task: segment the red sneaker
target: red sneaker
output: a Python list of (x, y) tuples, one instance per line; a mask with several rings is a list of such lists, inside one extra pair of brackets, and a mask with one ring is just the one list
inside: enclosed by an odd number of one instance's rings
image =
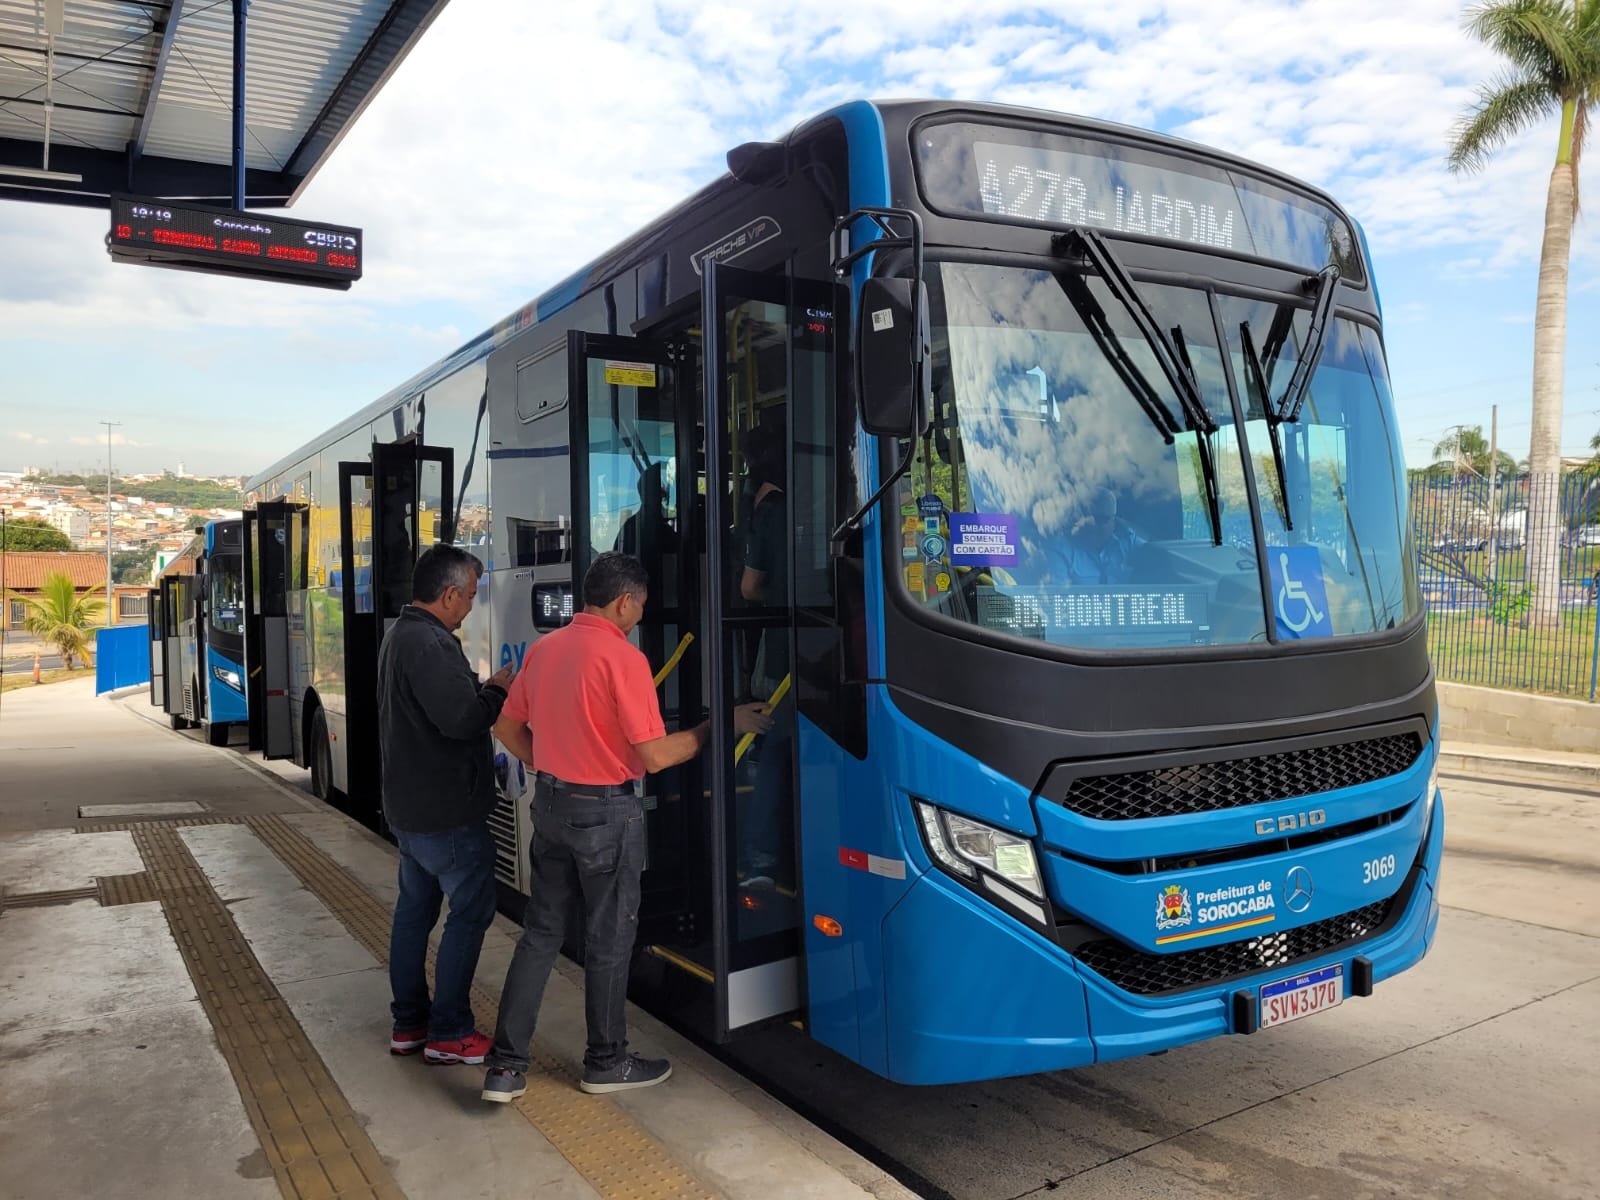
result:
[(426, 1063), (437, 1065), (460, 1063), (479, 1065), (483, 1063), (493, 1044), (492, 1038), (476, 1031), (461, 1039), (448, 1041), (428, 1041), (424, 1051)]
[(427, 1033), (426, 1028), (408, 1031), (396, 1031), (392, 1034), (389, 1046), (391, 1054), (399, 1056), (410, 1055), (423, 1048), (427, 1039)]

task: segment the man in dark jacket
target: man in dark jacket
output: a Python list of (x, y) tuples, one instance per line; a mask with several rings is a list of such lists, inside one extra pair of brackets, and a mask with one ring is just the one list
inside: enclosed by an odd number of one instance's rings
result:
[[(399, 884), (390, 944), (393, 1030), (390, 1052), (403, 1055), (423, 1049), (428, 1063), (482, 1063), (492, 1040), (475, 1030), (470, 991), (484, 936), (495, 912), (494, 843), (486, 821), (496, 801), (490, 732), (504, 704), (513, 672), (508, 666), (480, 685), (453, 633), (472, 610), (483, 566), (466, 550), (439, 544), (418, 557), (413, 578), (413, 598), (386, 636), (379, 655), (378, 690), (384, 814), (400, 849)], [(424, 970), (429, 937), (446, 895), (450, 908), (436, 958), (434, 996), (430, 999)]]

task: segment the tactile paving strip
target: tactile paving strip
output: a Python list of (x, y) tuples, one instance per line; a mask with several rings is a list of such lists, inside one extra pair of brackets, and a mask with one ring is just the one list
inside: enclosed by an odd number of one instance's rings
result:
[(102, 906), (113, 906), (156, 901), (161, 899), (147, 871), (134, 874), (117, 876), (104, 876), (97, 879), (99, 900)]
[(99, 894), (95, 886), (30, 893), (10, 893), (0, 888), (0, 909), (10, 908), (41, 907), (65, 904), (86, 899), (97, 899)]
[[(662, 1145), (643, 1131), (609, 1100), (580, 1092), (558, 1062), (536, 1044), (532, 1049), (526, 1094), (513, 1104), (601, 1195), (612, 1200), (709, 1200), (714, 1194), (687, 1172)], [(391, 921), (390, 909), (348, 876), (342, 867), (280, 816), (266, 815), (245, 818), (258, 835), (378, 960), (387, 962)], [(484, 1016), (497, 1012), (499, 996), (475, 986), (471, 995), (476, 1012)]]
[[(220, 821), (182, 820), (117, 823), (131, 832), (146, 866), (146, 884), (160, 901), (280, 1189), (287, 1200), (404, 1200), (404, 1196), (347, 1101), (178, 834), (178, 826)], [(137, 875), (103, 880), (124, 894), (141, 885), (120, 882), (140, 879)]]

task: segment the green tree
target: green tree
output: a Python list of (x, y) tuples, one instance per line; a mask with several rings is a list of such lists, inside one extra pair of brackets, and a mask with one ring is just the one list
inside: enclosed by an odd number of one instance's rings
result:
[(58, 649), (68, 670), (74, 669), (74, 659), (80, 658), (88, 663), (90, 630), (100, 621), (105, 605), (105, 600), (93, 597), (100, 584), (80, 594), (69, 577), (60, 572), (46, 577), (37, 595), (12, 594), (10, 598), (22, 601), (30, 609), (23, 623), (25, 629)]
[(12, 519), (5, 522), (3, 543), (0, 549), (20, 551), (63, 551), (72, 549), (71, 543), (66, 534), (54, 527), (34, 519)]
[(152, 542), (138, 549), (117, 552), (112, 555), (113, 582), (118, 583), (144, 583), (148, 582), (158, 549), (157, 543)]
[[(1569, 264), (1572, 233), (1579, 206), (1578, 171), (1590, 112), (1600, 100), (1600, 0), (1498, 0), (1468, 10), (1466, 29), (1508, 61), (1508, 70), (1480, 89), (1476, 103), (1454, 130), (1448, 161), (1452, 172), (1478, 170), (1501, 145), (1538, 122), (1559, 112), (1559, 138), (1548, 186), (1535, 319), (1530, 467), (1534, 475), (1554, 481), (1559, 477)], [(1553, 486), (1533, 489), (1527, 548), (1529, 579), (1552, 584), (1536, 588), (1531, 619), (1539, 626), (1554, 627), (1560, 622), (1558, 575), (1561, 550), (1558, 494)]]

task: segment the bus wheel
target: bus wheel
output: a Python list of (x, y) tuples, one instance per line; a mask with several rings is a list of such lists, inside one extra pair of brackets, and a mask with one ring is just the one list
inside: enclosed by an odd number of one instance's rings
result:
[(327, 725), (324, 711), (319, 707), (313, 715), (311, 730), (310, 765), (312, 794), (320, 800), (329, 801), (332, 795), (331, 772), (331, 754), (329, 746)]
[(231, 727), (228, 723), (212, 723), (207, 726), (207, 743), (213, 746), (222, 747), (228, 746)]

